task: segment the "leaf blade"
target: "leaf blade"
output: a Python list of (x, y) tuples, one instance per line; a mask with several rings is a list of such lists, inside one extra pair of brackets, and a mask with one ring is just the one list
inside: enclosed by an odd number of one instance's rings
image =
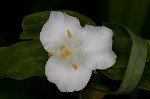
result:
[(27, 41), (21, 42), (11, 46), (7, 47), (0, 48), (0, 54), (1, 52), (0, 59), (4, 61), (0, 61), (1, 66), (0, 67), (0, 78), (7, 77), (14, 78), (19, 80), (27, 78), (33, 76), (44, 76), (44, 68), (46, 61), (48, 57), (46, 57), (46, 53), (39, 41), (39, 39), (35, 39), (37, 40)]
[[(120, 86), (117, 90), (117, 91), (111, 93), (115, 94), (119, 94), (128, 93), (134, 89), (138, 84), (142, 76), (142, 74), (144, 70), (145, 65), (147, 56), (147, 43), (144, 41), (146, 40), (144, 40), (135, 34), (126, 27), (124, 26), (122, 26), (120, 27), (124, 27), (129, 34), (133, 42), (133, 43), (131, 51), (128, 65), (123, 78), (122, 82)], [(116, 25), (114, 24), (109, 24), (112, 25)], [(107, 27), (107, 24), (106, 25)]]

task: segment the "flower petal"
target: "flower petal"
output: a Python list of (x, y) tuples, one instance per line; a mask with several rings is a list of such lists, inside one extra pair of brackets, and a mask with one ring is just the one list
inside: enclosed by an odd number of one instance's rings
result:
[(116, 56), (114, 52), (112, 50), (112, 38), (113, 34), (112, 30), (111, 30), (108, 28), (104, 26), (97, 26), (85, 25), (85, 26), (84, 30), (85, 29), (84, 33), (86, 34), (87, 33), (86, 39), (83, 41), (81, 47), (82, 55), (85, 65), (89, 68), (93, 70), (98, 69), (105, 69), (111, 67), (116, 61)]
[(100, 26), (102, 27), (98, 26), (97, 27), (95, 26), (89, 25), (85, 25), (84, 29), (86, 30), (83, 32), (87, 33), (86, 39), (83, 41), (82, 45), (82, 49), (84, 53), (90, 53), (98, 51), (98, 52), (100, 51), (104, 51), (108, 49), (111, 49), (112, 47), (112, 38), (113, 34), (112, 30), (104, 26)]
[[(49, 51), (59, 45), (59, 43), (61, 43), (65, 42), (65, 41), (67, 37), (67, 31), (69, 30), (71, 33), (71, 35), (74, 35), (74, 33), (80, 33), (80, 31), (82, 28), (80, 25), (80, 23), (78, 19), (74, 17), (70, 16), (66, 14), (65, 13), (52, 11), (50, 14), (50, 16), (46, 23), (44, 25), (40, 33), (40, 39), (45, 49), (45, 50)], [(55, 42), (55, 46), (54, 44)]]
[(56, 57), (54, 58), (49, 58), (49, 59), (46, 65), (45, 69), (45, 73), (47, 77), (47, 79), (51, 82), (56, 84), (60, 91), (65, 92), (70, 92), (82, 90), (87, 84), (91, 76), (91, 74), (92, 70), (88, 69), (86, 66), (82, 65), (77, 65), (77, 70), (76, 70), (68, 63), (61, 61), (63, 60), (56, 59)]
[(88, 68), (93, 70), (100, 69), (106, 69), (112, 66), (116, 61), (116, 56), (114, 52), (112, 51), (107, 51), (103, 52), (99, 53), (101, 54), (90, 55), (90, 54), (85, 56), (84, 63)]

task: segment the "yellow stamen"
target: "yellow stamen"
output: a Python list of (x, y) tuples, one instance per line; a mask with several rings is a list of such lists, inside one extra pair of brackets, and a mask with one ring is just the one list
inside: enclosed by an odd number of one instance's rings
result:
[(72, 66), (76, 71), (77, 69), (77, 65), (76, 64), (72, 64)]
[(59, 49), (60, 49), (61, 52), (65, 47), (65, 45), (61, 45)]
[(66, 59), (66, 54), (62, 53), (61, 56), (63, 59)]
[(72, 37), (71, 36), (71, 34), (69, 30), (67, 30), (68, 34), (68, 38)]
[(49, 55), (54, 56), (55, 56), (55, 53), (51, 52), (48, 52)]
[(67, 48), (65, 51), (65, 56), (70, 56), (70, 52)]

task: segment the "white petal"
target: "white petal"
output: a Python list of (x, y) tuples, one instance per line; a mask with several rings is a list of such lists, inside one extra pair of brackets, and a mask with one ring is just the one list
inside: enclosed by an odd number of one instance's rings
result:
[(50, 58), (47, 63), (45, 69), (45, 73), (47, 77), (47, 79), (51, 82), (56, 84), (60, 91), (65, 92), (70, 92), (82, 90), (87, 84), (91, 76), (91, 74), (92, 70), (88, 69), (86, 66), (82, 65), (77, 65), (77, 70), (76, 70), (71, 66), (70, 65), (70, 64), (63, 62), (62, 61), (55, 58)]
[(44, 25), (40, 33), (40, 39), (45, 49), (45, 50), (49, 51), (53, 48), (54, 48), (61, 43), (65, 42), (65, 41), (67, 37), (67, 31), (68, 29), (71, 33), (71, 35), (74, 35), (74, 33), (80, 33), (80, 31), (82, 28), (80, 25), (79, 20), (77, 18), (73, 17), (61, 12), (57, 12), (53, 11), (50, 14), (50, 16), (46, 23)]
[(112, 30), (111, 30), (108, 28), (104, 26), (97, 26), (97, 27), (89, 25), (85, 25), (85, 31), (83, 32), (87, 33), (86, 39), (83, 42), (81, 46), (82, 56), (83, 58), (84, 56), (84, 62), (88, 68), (95, 70), (96, 69), (105, 69), (111, 67), (116, 61), (116, 56), (114, 52), (112, 50), (112, 38), (113, 34)]
[(85, 25), (85, 29), (84, 27), (85, 31), (83, 31), (87, 33), (86, 39), (85, 39), (82, 44), (82, 48), (83, 52), (90, 53), (92, 53), (98, 51), (104, 51), (108, 49), (111, 49), (112, 47), (112, 38), (113, 34), (112, 30), (111, 30), (108, 28), (104, 26), (100, 26), (102, 27), (98, 26), (97, 27), (95, 26), (89, 25)]
[(88, 54), (90, 55), (87, 54), (85, 57), (84, 62), (87, 67), (93, 70), (100, 69), (106, 69), (112, 66), (116, 61), (116, 56), (114, 52), (110, 50), (111, 51), (108, 51), (102, 52), (98, 54), (92, 55)]

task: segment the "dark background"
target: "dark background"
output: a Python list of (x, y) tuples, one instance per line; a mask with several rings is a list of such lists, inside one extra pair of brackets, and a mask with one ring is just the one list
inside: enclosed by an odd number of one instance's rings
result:
[[(107, 22), (115, 22), (111, 20), (110, 21), (108, 10), (109, 12), (109, 0), (91, 0), (93, 1), (85, 0), (10, 0), (4, 1), (4, 0), (0, 2), (0, 46), (9, 46), (16, 43), (20, 41), (19, 36), (22, 31), (22, 26), (21, 28), (23, 16), (24, 17), (35, 12), (45, 11), (52, 10), (72, 10), (80, 13), (90, 18), (98, 25), (102, 25), (102, 23)], [(47, 78), (39, 77), (32, 77), (34, 78), (30, 78), (20, 81), (8, 78), (6, 78), (0, 79), (0, 99), (26, 99), (31, 96), (31, 99), (47, 99), (47, 97), (52, 97), (48, 99), (51, 99), (60, 98), (60, 99), (64, 98), (65, 99), (72, 99), (78, 97), (78, 92), (70, 93), (62, 93), (57, 90), (56, 86), (52, 84), (49, 83), (46, 79)], [(142, 24), (139, 31), (137, 33), (137, 34), (146, 39), (150, 39), (150, 18), (149, 20), (150, 15), (149, 10), (150, 12), (150, 6), (148, 6), (146, 10), (146, 13), (143, 19)], [(150, 97), (150, 93), (148, 91), (142, 90), (137, 90), (136, 92), (140, 94), (136, 96), (131, 96), (135, 99), (138, 97), (138, 99), (142, 98), (143, 99), (150, 99), (145, 97)], [(110, 95), (105, 98), (108, 99), (114, 98), (119, 99), (125, 99), (130, 97), (127, 95)], [(126, 4), (125, 7), (121, 7), (123, 8), (122, 10), (119, 4), (117, 8), (123, 11), (127, 11), (124, 13), (128, 13), (128, 10), (125, 9), (128, 4)], [(124, 21), (116, 21), (116, 23), (126, 24), (124, 23)], [(133, 31), (138, 31), (134, 28), (134, 24), (133, 27), (131, 26), (131, 30), (133, 28)], [(128, 18), (128, 14), (125, 14), (124, 17)], [(55, 97), (54, 93), (58, 93), (58, 96)], [(51, 88), (56, 90), (50, 91)], [(119, 14), (115, 12), (114, 12), (114, 14)], [(141, 6), (137, 9), (138, 10), (139, 10)], [(121, 18), (124, 19), (126, 18)]]
[[(22, 31), (22, 27), (21, 26), (23, 17), (35, 12), (45, 11), (52, 10), (72, 10), (80, 13), (90, 18), (98, 25), (100, 25), (105, 22), (112, 22), (119, 23), (123, 24), (127, 26), (132, 30), (143, 37), (143, 38), (150, 39), (150, 28), (149, 30), (150, 24), (150, 18), (149, 20), (150, 15), (149, 10), (150, 12), (150, 7), (148, 0), (143, 0), (143, 1), (139, 0), (125, 0), (119, 1), (121, 0), (114, 0), (115, 4), (111, 4), (112, 0), (90, 0), (92, 1), (86, 0), (17, 0), (8, 0), (4, 1), (0, 3), (0, 14), (1, 12), (0, 18), (0, 22), (1, 26), (0, 31), (0, 41), (1, 41), (0, 46), (7, 46), (15, 43), (19, 41), (19, 36)], [(135, 26), (139, 23), (137, 22), (140, 21), (140, 28)], [(143, 6), (148, 6), (144, 10), (140, 10), (145, 7)], [(148, 4), (143, 4), (144, 1), (147, 1)], [(139, 15), (143, 19), (138, 18)], [(122, 3), (122, 1), (126, 1), (128, 1), (123, 3)], [(130, 1), (137, 1), (135, 2), (128, 2)], [(131, 13), (136, 12), (135, 15)], [(142, 13), (140, 12), (144, 12), (144, 14)], [(133, 18), (129, 17), (133, 16)], [(116, 17), (116, 19), (114, 18), (112, 17)], [(135, 6), (132, 5), (136, 4), (135, 5)], [(137, 2), (140, 1), (142, 2)]]
[(0, 36), (2, 36), (0, 39), (6, 42), (5, 43), (1, 45), (10, 45), (15, 43), (18, 42), (19, 38), (19, 34), (22, 32), (22, 28), (21, 26), (23, 17), (32, 13), (37, 12), (51, 10), (72, 10), (78, 12), (87, 16), (94, 20), (97, 23), (102, 23), (97, 19), (98, 15), (97, 14), (98, 12), (96, 7), (98, 7), (97, 3), (98, 1), (96, 0), (95, 2), (87, 1), (86, 2), (81, 0), (80, 1), (72, 0), (19, 0), (21, 1), (13, 0), (14, 1), (8, 0), (10, 1), (2, 2), (0, 4), (1, 14), (0, 19), (1, 19), (0, 23), (1, 25)]

